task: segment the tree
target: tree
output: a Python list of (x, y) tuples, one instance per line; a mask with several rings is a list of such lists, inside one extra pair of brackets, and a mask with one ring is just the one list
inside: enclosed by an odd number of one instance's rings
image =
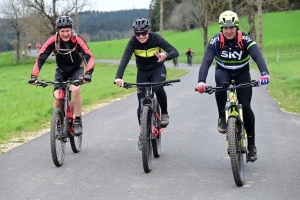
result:
[[(59, 16), (64, 16), (62, 15), (74, 17), (79, 13), (82, 12), (85, 7), (87, 7), (87, 5), (91, 5), (89, 0), (54, 0), (50, 1), (44, 0), (24, 0), (25, 4), (29, 7), (31, 8), (32, 12), (31, 12), (35, 17), (36, 19), (40, 19), (41, 25), (42, 26), (37, 27), (33, 27), (40, 30), (40, 32), (44, 32), (47, 35), (51, 35), (56, 33), (56, 21)], [(77, 26), (79, 25), (78, 23)]]
[(204, 50), (208, 42), (207, 36), (208, 26), (210, 21), (216, 22), (220, 13), (224, 11), (228, 4), (224, 4), (223, 0), (185, 0), (174, 9), (172, 16), (169, 21), (170, 26), (180, 28), (184, 28), (180, 31), (192, 30), (191, 29), (199, 28), (203, 31), (204, 45)]
[[(153, 32), (159, 31), (160, 27), (160, 0), (152, 0), (150, 4), (149, 9), (150, 9), (148, 18), (151, 24), (151, 28)], [(163, 0), (163, 20), (164, 22), (168, 20), (172, 15), (172, 12), (177, 5), (183, 1), (181, 0)], [(164, 29), (167, 25), (165, 22), (163, 27)]]
[(20, 60), (21, 40), (23, 34), (24, 36), (28, 24), (26, 20), (27, 14), (28, 16), (28, 11), (25, 5), (24, 6), (24, 1), (20, 0), (2, 0), (2, 4), (1, 11), (4, 17), (4, 21), (5, 25), (8, 29), (10, 31), (14, 34), (15, 38), (16, 39), (11, 42), (14, 47), (15, 47), (16, 51), (16, 64), (19, 64)]

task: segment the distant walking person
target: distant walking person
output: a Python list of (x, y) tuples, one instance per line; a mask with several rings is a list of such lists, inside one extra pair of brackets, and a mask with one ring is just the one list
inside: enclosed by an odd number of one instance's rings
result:
[[(34, 65), (30, 80), (28, 82), (31, 84), (35, 84), (40, 71), (43, 65), (52, 52), (55, 52), (56, 58), (56, 65), (57, 63), (55, 74), (54, 81), (61, 79), (66, 82), (69, 78), (73, 81), (78, 79), (83, 76), (83, 81), (87, 83), (91, 82), (92, 75), (94, 68), (94, 58), (91, 51), (82, 37), (78, 35), (76, 35), (73, 29), (74, 24), (72, 19), (68, 16), (60, 16), (56, 21), (57, 33), (49, 38), (45, 43), (38, 56)], [(74, 134), (78, 136), (82, 134), (82, 122), (81, 118), (82, 100), (81, 93), (80, 95), (81, 86), (72, 85), (72, 91), (74, 106), (75, 121), (74, 124)], [(58, 85), (54, 85), (54, 97), (55, 95), (54, 106), (55, 108), (59, 108), (60, 104), (58, 100), (59, 93), (58, 89)], [(84, 75), (84, 66), (86, 67)]]
[(37, 51), (39, 52), (39, 51), (41, 47), (40, 43), (37, 43), (36, 46)]

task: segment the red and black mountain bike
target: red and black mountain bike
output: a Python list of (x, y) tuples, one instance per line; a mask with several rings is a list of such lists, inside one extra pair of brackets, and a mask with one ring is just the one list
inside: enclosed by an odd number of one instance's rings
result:
[(73, 103), (71, 100), (71, 85), (77, 86), (83, 84), (82, 80), (77, 80), (73, 81), (67, 80), (69, 81), (60, 81), (56, 82), (50, 81), (38, 81), (37, 86), (47, 87), (50, 83), (51, 85), (58, 84), (59, 86), (59, 97), (57, 100), (60, 102), (61, 106), (60, 108), (55, 108), (52, 115), (50, 133), (50, 137), (51, 151), (53, 162), (58, 168), (63, 164), (65, 156), (65, 152), (66, 142), (70, 141), (71, 148), (74, 153), (80, 152), (82, 143), (82, 135), (78, 136), (74, 136), (74, 117), (73, 113), (74, 109)]

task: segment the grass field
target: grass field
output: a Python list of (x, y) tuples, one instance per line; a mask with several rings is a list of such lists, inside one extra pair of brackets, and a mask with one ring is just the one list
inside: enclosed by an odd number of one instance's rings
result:
[[(1, 72), (0, 76), (1, 84), (0, 95), (1, 95), (0, 136), (0, 144), (8, 142), (13, 139), (20, 138), (15, 142), (22, 142), (24, 137), (30, 132), (45, 128), (49, 128), (49, 121), (53, 108), (52, 87), (43, 88), (31, 86), (27, 84), (35, 59), (22, 59), (21, 65), (14, 65), (15, 59), (10, 52), (0, 54), (0, 64)], [(270, 71), (271, 81), (269, 88), (269, 94), (278, 101), (281, 108), (293, 113), (300, 113), (300, 69), (298, 60), (300, 57), (300, 39), (298, 30), (298, 26), (300, 17), (300, 11), (288, 12), (268, 13), (263, 15), (263, 53)], [(112, 84), (118, 66), (114, 64), (102, 64), (96, 63), (92, 83), (87, 85), (83, 85), (82, 95), (84, 108), (88, 109), (90, 106), (111, 100), (134, 92), (134, 90), (123, 90)], [(179, 62), (186, 62), (186, 58), (184, 52), (189, 46), (193, 49), (195, 53), (194, 59), (195, 67), (200, 66), (200, 62), (204, 53), (202, 33), (198, 30), (194, 30), (186, 32), (165, 31), (163, 35), (169, 42), (177, 48), (180, 53)], [(120, 40), (88, 43), (96, 59), (120, 59), (129, 38)], [(53, 80), (55, 64), (53, 60), (49, 59), (42, 68), (39, 78), (42, 79)], [(187, 73), (185, 70), (168, 68), (168, 79), (177, 78)], [(125, 74), (126, 81), (135, 81), (136, 68), (133, 66), (127, 67)], [(219, 30), (218, 24), (214, 24), (209, 27), (209, 38), (216, 34)], [(245, 17), (240, 19), (241, 29), (248, 30)], [(254, 63), (252, 68), (257, 69)]]

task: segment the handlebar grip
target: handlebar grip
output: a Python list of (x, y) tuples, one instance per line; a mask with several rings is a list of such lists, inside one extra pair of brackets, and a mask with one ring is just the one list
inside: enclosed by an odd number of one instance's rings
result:
[(36, 83), (34, 82), (39, 81), (35, 78), (30, 78), (32, 79), (28, 80), (28, 83), (31, 84)]
[(178, 79), (176, 79), (172, 80), (164, 81), (167, 83), (171, 83), (180, 82), (182, 80)]

